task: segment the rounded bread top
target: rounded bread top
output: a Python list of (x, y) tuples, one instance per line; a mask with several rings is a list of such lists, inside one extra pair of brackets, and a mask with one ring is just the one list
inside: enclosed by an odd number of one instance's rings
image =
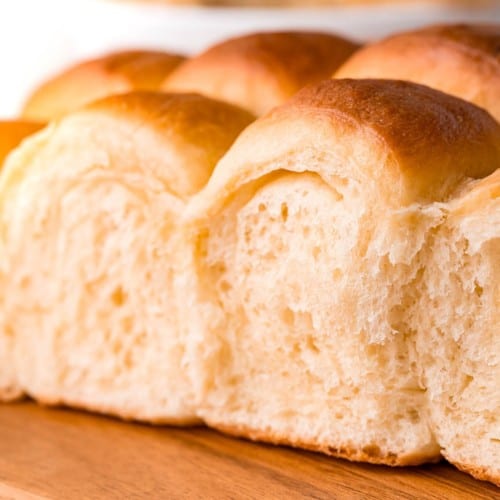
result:
[(89, 165), (102, 165), (106, 168), (123, 170), (131, 168), (150, 172), (151, 176), (161, 181), (165, 189), (181, 199), (185, 199), (198, 191), (208, 180), (217, 162), (231, 145), (238, 135), (254, 118), (250, 113), (227, 103), (194, 94), (171, 94), (138, 91), (126, 94), (113, 95), (94, 102), (53, 122), (37, 141), (28, 141), (25, 151), (20, 151), (18, 162), (23, 162), (23, 152), (30, 162), (42, 152), (50, 159), (67, 163), (67, 159), (61, 159), (61, 152), (68, 151), (75, 157), (75, 161)]
[(92, 101), (112, 94), (127, 92), (135, 90), (157, 90), (165, 78), (184, 58), (178, 55), (156, 51), (136, 50), (118, 52), (80, 63), (69, 68), (39, 86), (29, 98), (25, 104), (22, 114), (25, 118), (40, 120), (48, 120), (59, 117), (80, 107)]
[(197, 92), (228, 101), (246, 108), (259, 115), (280, 104), (304, 86), (330, 76), (341, 63), (357, 49), (358, 45), (341, 37), (332, 34), (311, 32), (262, 32), (229, 39), (186, 61), (168, 76), (162, 88), (169, 91), (190, 91)]
[(339, 178), (357, 181), (361, 189), (371, 193), (382, 203), (395, 207), (413, 204), (446, 201), (453, 196), (464, 182), (485, 177), (500, 167), (500, 125), (485, 111), (470, 103), (425, 86), (403, 81), (379, 80), (328, 80), (305, 88), (283, 106), (277, 108), (248, 127), (220, 162), (206, 188), (200, 195), (206, 211), (219, 205), (239, 187), (273, 171), (315, 171), (327, 182)]
[(396, 34), (363, 47), (347, 60), (333, 75), (337, 78), (382, 78), (407, 80), (427, 85), (472, 102), (488, 110), (496, 119), (500, 121), (500, 25), (442, 25)]

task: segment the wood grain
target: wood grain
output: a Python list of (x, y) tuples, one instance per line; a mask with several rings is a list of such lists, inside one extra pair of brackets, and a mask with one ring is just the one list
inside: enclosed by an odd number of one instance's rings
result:
[(483, 499), (500, 498), (500, 490), (490, 484), (477, 481), (445, 464), (414, 468), (399, 469), (350, 463), (307, 452), (251, 443), (226, 437), (210, 430), (201, 428), (186, 429), (160, 428), (128, 423), (69, 410), (47, 409), (26, 402), (13, 405), (0, 405), (0, 499), (101, 499), (215, 498), (220, 499), (306, 498), (325, 499)]

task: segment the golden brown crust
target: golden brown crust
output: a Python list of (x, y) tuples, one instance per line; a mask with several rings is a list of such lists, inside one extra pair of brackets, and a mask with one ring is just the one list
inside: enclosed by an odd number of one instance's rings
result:
[(341, 63), (359, 47), (352, 42), (334, 35), (323, 33), (293, 32), (277, 32), (275, 33), (258, 33), (231, 39), (214, 46), (179, 66), (166, 80), (163, 89), (170, 91), (194, 91), (234, 103), (260, 114), (283, 102), (305, 85), (329, 77)]
[(352, 461), (393, 466), (397, 466), (420, 465), (424, 463), (432, 463), (440, 461), (440, 456), (431, 461), (428, 454), (399, 456), (395, 453), (383, 454), (379, 448), (375, 446), (368, 446), (363, 449), (356, 449), (347, 444), (344, 446), (331, 446), (316, 442), (306, 442), (299, 439), (295, 440), (287, 436), (271, 431), (265, 431), (244, 425), (229, 425), (211, 420), (207, 420), (207, 425), (229, 435), (240, 437), (254, 441), (259, 441), (269, 443), (276, 445), (283, 445), (322, 453), (327, 455)]
[[(463, 101), (423, 86), (400, 81), (362, 80), (344, 80), (332, 85), (327, 81), (315, 86), (311, 86), (298, 94), (290, 103), (300, 112), (302, 108), (315, 108), (319, 111), (334, 112), (359, 125), (370, 129), (393, 150), (404, 164), (399, 165), (404, 168), (423, 171), (428, 169), (427, 163), (435, 157), (441, 161), (448, 153), (452, 144), (466, 154), (470, 144), (479, 141), (487, 146), (485, 152), (498, 150), (499, 127), (481, 110)], [(473, 175), (482, 177), (490, 169), (486, 166), (492, 161), (489, 155), (482, 155), (475, 161), (482, 166), (473, 165), (479, 171)]]
[(108, 95), (136, 90), (157, 90), (165, 78), (184, 58), (178, 55), (154, 51), (125, 51), (111, 54), (81, 63), (69, 68), (40, 86), (27, 101), (24, 107), (23, 116), (30, 119), (45, 120), (57, 118), (90, 102)]
[[(500, 125), (485, 111), (469, 103), (425, 86), (408, 82), (384, 80), (327, 80), (304, 89), (288, 102), (257, 121), (245, 130), (219, 164), (203, 196), (197, 198), (197, 213), (215, 213), (228, 197), (242, 185), (265, 175), (284, 162), (291, 171), (303, 168), (307, 163), (313, 171), (318, 157), (331, 156), (330, 162), (321, 161), (323, 170), (317, 172), (326, 180), (332, 175), (356, 179), (385, 199), (389, 204), (399, 207), (415, 203), (448, 201), (465, 181), (472, 179), (480, 179), (492, 173), (500, 164)], [(300, 154), (300, 160), (292, 160)]]
[(130, 82), (133, 89), (144, 90), (157, 90), (168, 74), (184, 61), (184, 57), (176, 54), (172, 54), (159, 51), (145, 51), (138, 50), (134, 51), (127, 51), (115, 53), (96, 61), (97, 63), (102, 62), (102, 67), (105, 72), (110, 74), (117, 73), (121, 74)]
[(18, 146), (23, 139), (41, 129), (44, 125), (43, 123), (39, 123), (26, 121), (0, 121), (0, 166), (1, 166), (5, 158), (14, 148)]
[(474, 25), (462, 24), (456, 25), (437, 25), (414, 31), (418, 36), (423, 35), (430, 37), (434, 36), (441, 39), (457, 43), (463, 51), (477, 50), (480, 56), (490, 57), (500, 65), (500, 53), (499, 49), (500, 35), (500, 24), (478, 24)]
[(384, 78), (408, 80), (427, 85), (470, 101), (488, 110), (496, 119), (500, 121), (500, 25), (461, 25), (436, 26), (414, 31), (397, 34), (364, 47), (357, 52), (342, 65), (335, 74), (335, 78)]

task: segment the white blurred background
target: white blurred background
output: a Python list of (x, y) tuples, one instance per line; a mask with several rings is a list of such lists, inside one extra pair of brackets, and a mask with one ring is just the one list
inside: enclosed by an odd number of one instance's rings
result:
[(184, 6), (172, 6), (164, 3), (136, 2), (116, 2), (101, 0), (0, 0), (0, 61), (2, 69), (0, 83), (0, 119), (15, 116), (27, 94), (41, 81), (67, 65), (81, 59), (119, 48), (157, 48), (183, 53), (197, 52), (214, 42), (232, 35), (257, 30), (305, 28), (334, 31), (361, 40), (370, 40), (392, 32), (431, 23), (448, 22), (500, 22), (500, 0), (494, 0), (485, 4), (471, 2), (469, 6), (446, 3), (412, 2), (393, 2), (388, 4), (341, 6), (326, 8), (235, 8)]

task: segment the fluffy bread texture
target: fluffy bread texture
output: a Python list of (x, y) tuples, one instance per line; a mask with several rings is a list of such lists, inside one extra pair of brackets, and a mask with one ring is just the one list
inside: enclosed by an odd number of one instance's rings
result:
[(381, 78), (406, 80), (424, 84), (472, 102), (489, 111), (500, 122), (500, 38), (500, 24), (495, 25), (444, 25), (429, 27), (414, 31), (397, 34), (377, 42), (364, 46), (344, 63), (335, 74), (335, 78)]
[(490, 480), (500, 486), (500, 169), (485, 179), (470, 181), (462, 194), (445, 205), (446, 220), (433, 231), (430, 240), (429, 258), (417, 284), (417, 298), (414, 309), (414, 324), (410, 326), (417, 332), (416, 343), (422, 380), (427, 392), (434, 430), (445, 457), (460, 468), (480, 479)]
[[(393, 465), (417, 464), (440, 459), (441, 445), (450, 461), (476, 467), (479, 458), (446, 439), (461, 428), (443, 410), (445, 397), (454, 397), (457, 388), (434, 378), (433, 370), (455, 372), (456, 356), (425, 361), (434, 347), (428, 346), (429, 326), (420, 319), (428, 311), (430, 279), (447, 281), (450, 268), (434, 259), (431, 247), (450, 240), (445, 225), (453, 224), (451, 214), (465, 188), (500, 167), (500, 125), (485, 111), (464, 101), (424, 86), (407, 82), (383, 80), (330, 80), (306, 89), (247, 128), (218, 165), (206, 187), (192, 199), (187, 210), (185, 236), (192, 242), (192, 254), (187, 256), (183, 278), (185, 316), (189, 314), (188, 335), (193, 339), (198, 372), (193, 374), (202, 402), (199, 414), (211, 426), (248, 438), (303, 447), (350, 459)], [(439, 318), (438, 307), (427, 320), (442, 332), (440, 343), (454, 343), (454, 332), (461, 324), (468, 337), (467, 325), (476, 317), (488, 316), (490, 334), (498, 336), (498, 327), (488, 315), (499, 314), (493, 295), (497, 286), (489, 269), (499, 265), (492, 253), (483, 272), (472, 263), (467, 271), (458, 266), (456, 273), (466, 280), (471, 272), (480, 274), (485, 302), (470, 304), (470, 297), (456, 292), (440, 301), (447, 315)], [(489, 387), (483, 391), (486, 398), (495, 390), (495, 379), (478, 373), (494, 361), (486, 346), (473, 352), (478, 364), (472, 367)], [(493, 252), (498, 252), (498, 227), (485, 229), (484, 236), (492, 240)], [(491, 215), (482, 220), (470, 219), (471, 227), (487, 228)], [(487, 433), (494, 433), (494, 421), (484, 417)], [(467, 346), (455, 347), (456, 355), (468, 357)], [(484, 455), (481, 467), (492, 467), (491, 456)], [(497, 401), (483, 401), (492, 410), (499, 410)], [(467, 420), (465, 404), (456, 412)], [(453, 309), (463, 311), (461, 316), (453, 316)], [(472, 420), (470, 428), (483, 424)], [(446, 425), (455, 427), (446, 435)]]
[(5, 329), (13, 338), (13, 361), (19, 387), (32, 397), (46, 404), (65, 404), (138, 420), (184, 424), (196, 421), (192, 390), (185, 365), (190, 363), (179, 331), (174, 286), (177, 259), (185, 250), (175, 245), (178, 223), (186, 201), (206, 183), (216, 163), (239, 133), (253, 118), (249, 113), (231, 105), (196, 95), (172, 95), (156, 93), (133, 93), (108, 98), (60, 120), (23, 144), (7, 161), (0, 180), (1, 247), (8, 284), (5, 301)]
[(135, 91), (158, 91), (161, 84), (168, 74), (176, 68), (183, 60), (183, 56), (157, 51), (134, 50), (112, 53), (98, 58), (82, 62), (68, 68), (39, 86), (27, 100), (22, 111), (22, 115), (25, 119), (48, 121), (62, 116), (76, 110), (93, 101), (110, 95)]
[[(4, 321), (4, 312), (1, 297), (0, 300), (0, 401), (8, 401), (16, 399), (20, 397), (22, 392), (18, 386), (12, 361), (12, 336), (5, 330)], [(0, 121), (0, 167), (10, 152), (20, 144), (23, 139), (40, 129), (44, 125), (36, 123), (21, 121)]]
[(277, 105), (282, 103), (307, 84), (314, 83), (329, 77), (359, 46), (355, 43), (331, 34), (308, 32), (276, 32), (272, 33), (256, 33), (227, 40), (214, 46), (197, 56), (187, 60), (168, 76), (162, 89), (172, 92), (196, 92), (233, 103), (260, 115)]

